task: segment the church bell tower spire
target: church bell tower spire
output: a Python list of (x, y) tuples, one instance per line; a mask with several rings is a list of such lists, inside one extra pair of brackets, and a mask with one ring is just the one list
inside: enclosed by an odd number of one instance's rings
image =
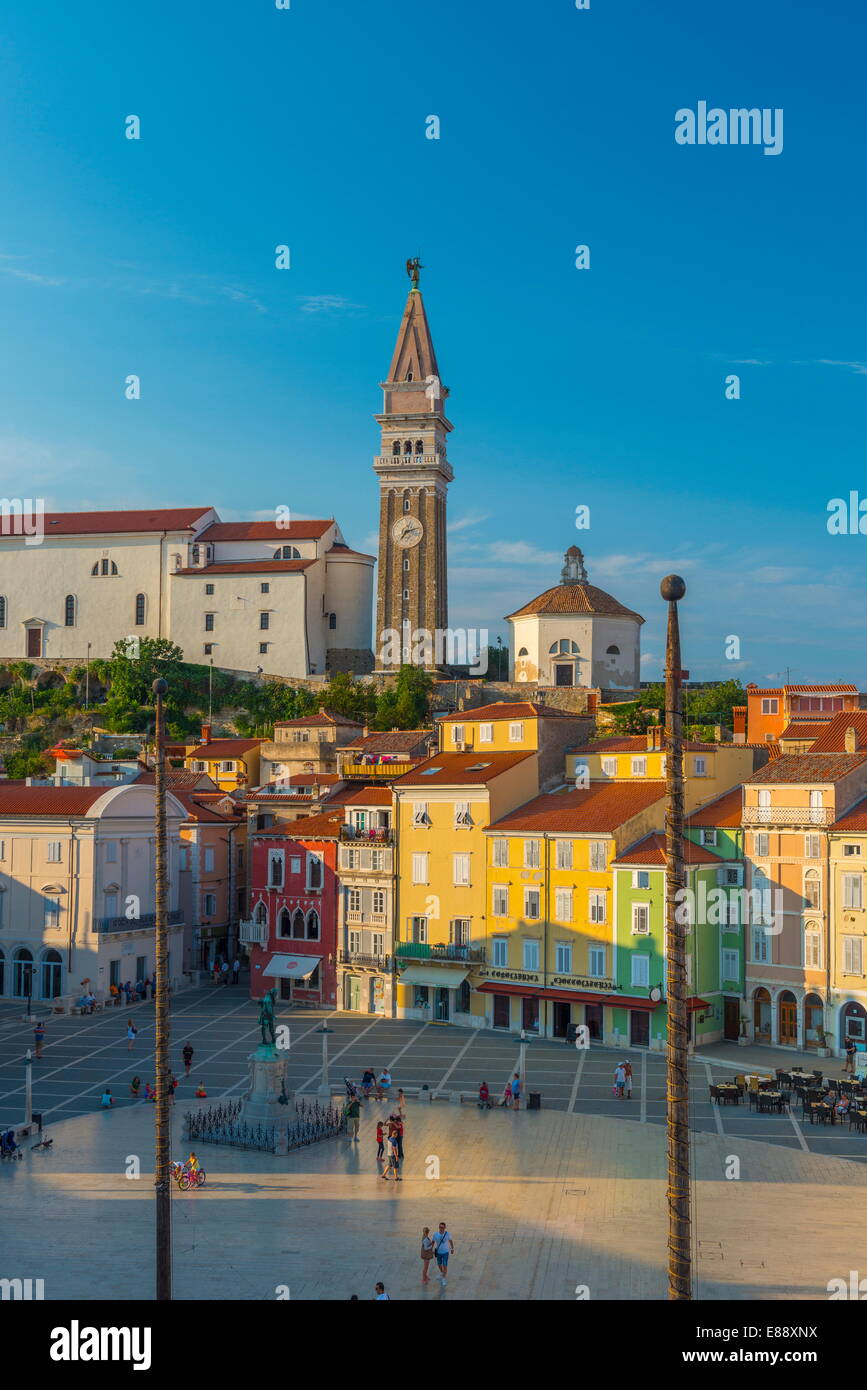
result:
[[(453, 427), (445, 415), (444, 404), (449, 392), (440, 381), (438, 365), (419, 283), (421, 264), (417, 257), (406, 264), (411, 283), (387, 378), (383, 383), (383, 413), (375, 417), (381, 429), (380, 453), (373, 460), (380, 487), (379, 571), (377, 593), (376, 670), (391, 670), (412, 661), (434, 670), (447, 627), (446, 516), (447, 486), (454, 476), (447, 458), (447, 437)], [(413, 636), (420, 631), (426, 634), (427, 650), (420, 658), (421, 643)]]

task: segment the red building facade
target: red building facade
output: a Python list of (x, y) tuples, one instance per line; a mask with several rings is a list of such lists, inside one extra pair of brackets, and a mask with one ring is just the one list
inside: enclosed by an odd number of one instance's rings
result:
[(252, 836), (250, 856), (250, 917), (266, 930), (266, 944), (251, 946), (251, 997), (259, 998), (276, 985), (279, 1001), (336, 1007), (338, 899), (337, 852), (343, 813), (334, 811), (261, 831)]

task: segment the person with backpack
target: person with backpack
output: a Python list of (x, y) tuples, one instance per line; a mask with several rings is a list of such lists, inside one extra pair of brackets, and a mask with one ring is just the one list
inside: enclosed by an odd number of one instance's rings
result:
[(445, 1288), (447, 1281), (449, 1256), (454, 1253), (454, 1246), (452, 1238), (444, 1222), (440, 1222), (434, 1237), (434, 1251), (438, 1267), (441, 1286)]
[(128, 1020), (127, 1033), (128, 1051), (132, 1051), (138, 1031), (131, 1019)]

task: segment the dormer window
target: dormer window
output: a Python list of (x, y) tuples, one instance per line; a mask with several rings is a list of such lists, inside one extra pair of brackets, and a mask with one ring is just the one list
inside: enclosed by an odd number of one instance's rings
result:
[(302, 558), (299, 550), (295, 547), (291, 545), (286, 545), (279, 548), (275, 553), (275, 558), (285, 560), (298, 560)]

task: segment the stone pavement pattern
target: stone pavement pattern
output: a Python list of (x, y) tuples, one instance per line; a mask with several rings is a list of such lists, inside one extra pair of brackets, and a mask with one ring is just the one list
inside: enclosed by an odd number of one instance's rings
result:
[[(175, 1297), (184, 1300), (274, 1299), (278, 1285), (288, 1285), (293, 1300), (368, 1299), (381, 1278), (393, 1299), (476, 1300), (573, 1300), (578, 1285), (587, 1285), (591, 1299), (663, 1299), (666, 1295), (665, 1133), (659, 1126), (560, 1112), (479, 1112), (475, 1107), (409, 1102), (403, 1183), (382, 1182), (375, 1161), (375, 1121), (385, 1106), (366, 1105), (358, 1145), (342, 1137), (281, 1157), (203, 1145), (197, 1151), (209, 1178), (202, 1191), (173, 1195)], [(1, 1277), (43, 1278), (48, 1299), (148, 1299), (153, 1290), (153, 1108), (142, 1105), (71, 1120), (54, 1127), (54, 1150), (0, 1166)], [(867, 1236), (867, 1170), (861, 1165), (752, 1141), (700, 1134), (694, 1140), (697, 1299), (827, 1298), (826, 1281), (862, 1267)], [(420, 1285), (420, 1229), (446, 1220), (456, 1245), (447, 1289)], [(174, 1111), (175, 1155), (184, 1157), (181, 1128), (184, 1105)], [(741, 1180), (725, 1180), (725, 1163), (731, 1153), (741, 1160)], [(141, 1179), (124, 1176), (129, 1155), (141, 1156)], [(439, 1158), (440, 1178), (428, 1178), (430, 1155)]]

